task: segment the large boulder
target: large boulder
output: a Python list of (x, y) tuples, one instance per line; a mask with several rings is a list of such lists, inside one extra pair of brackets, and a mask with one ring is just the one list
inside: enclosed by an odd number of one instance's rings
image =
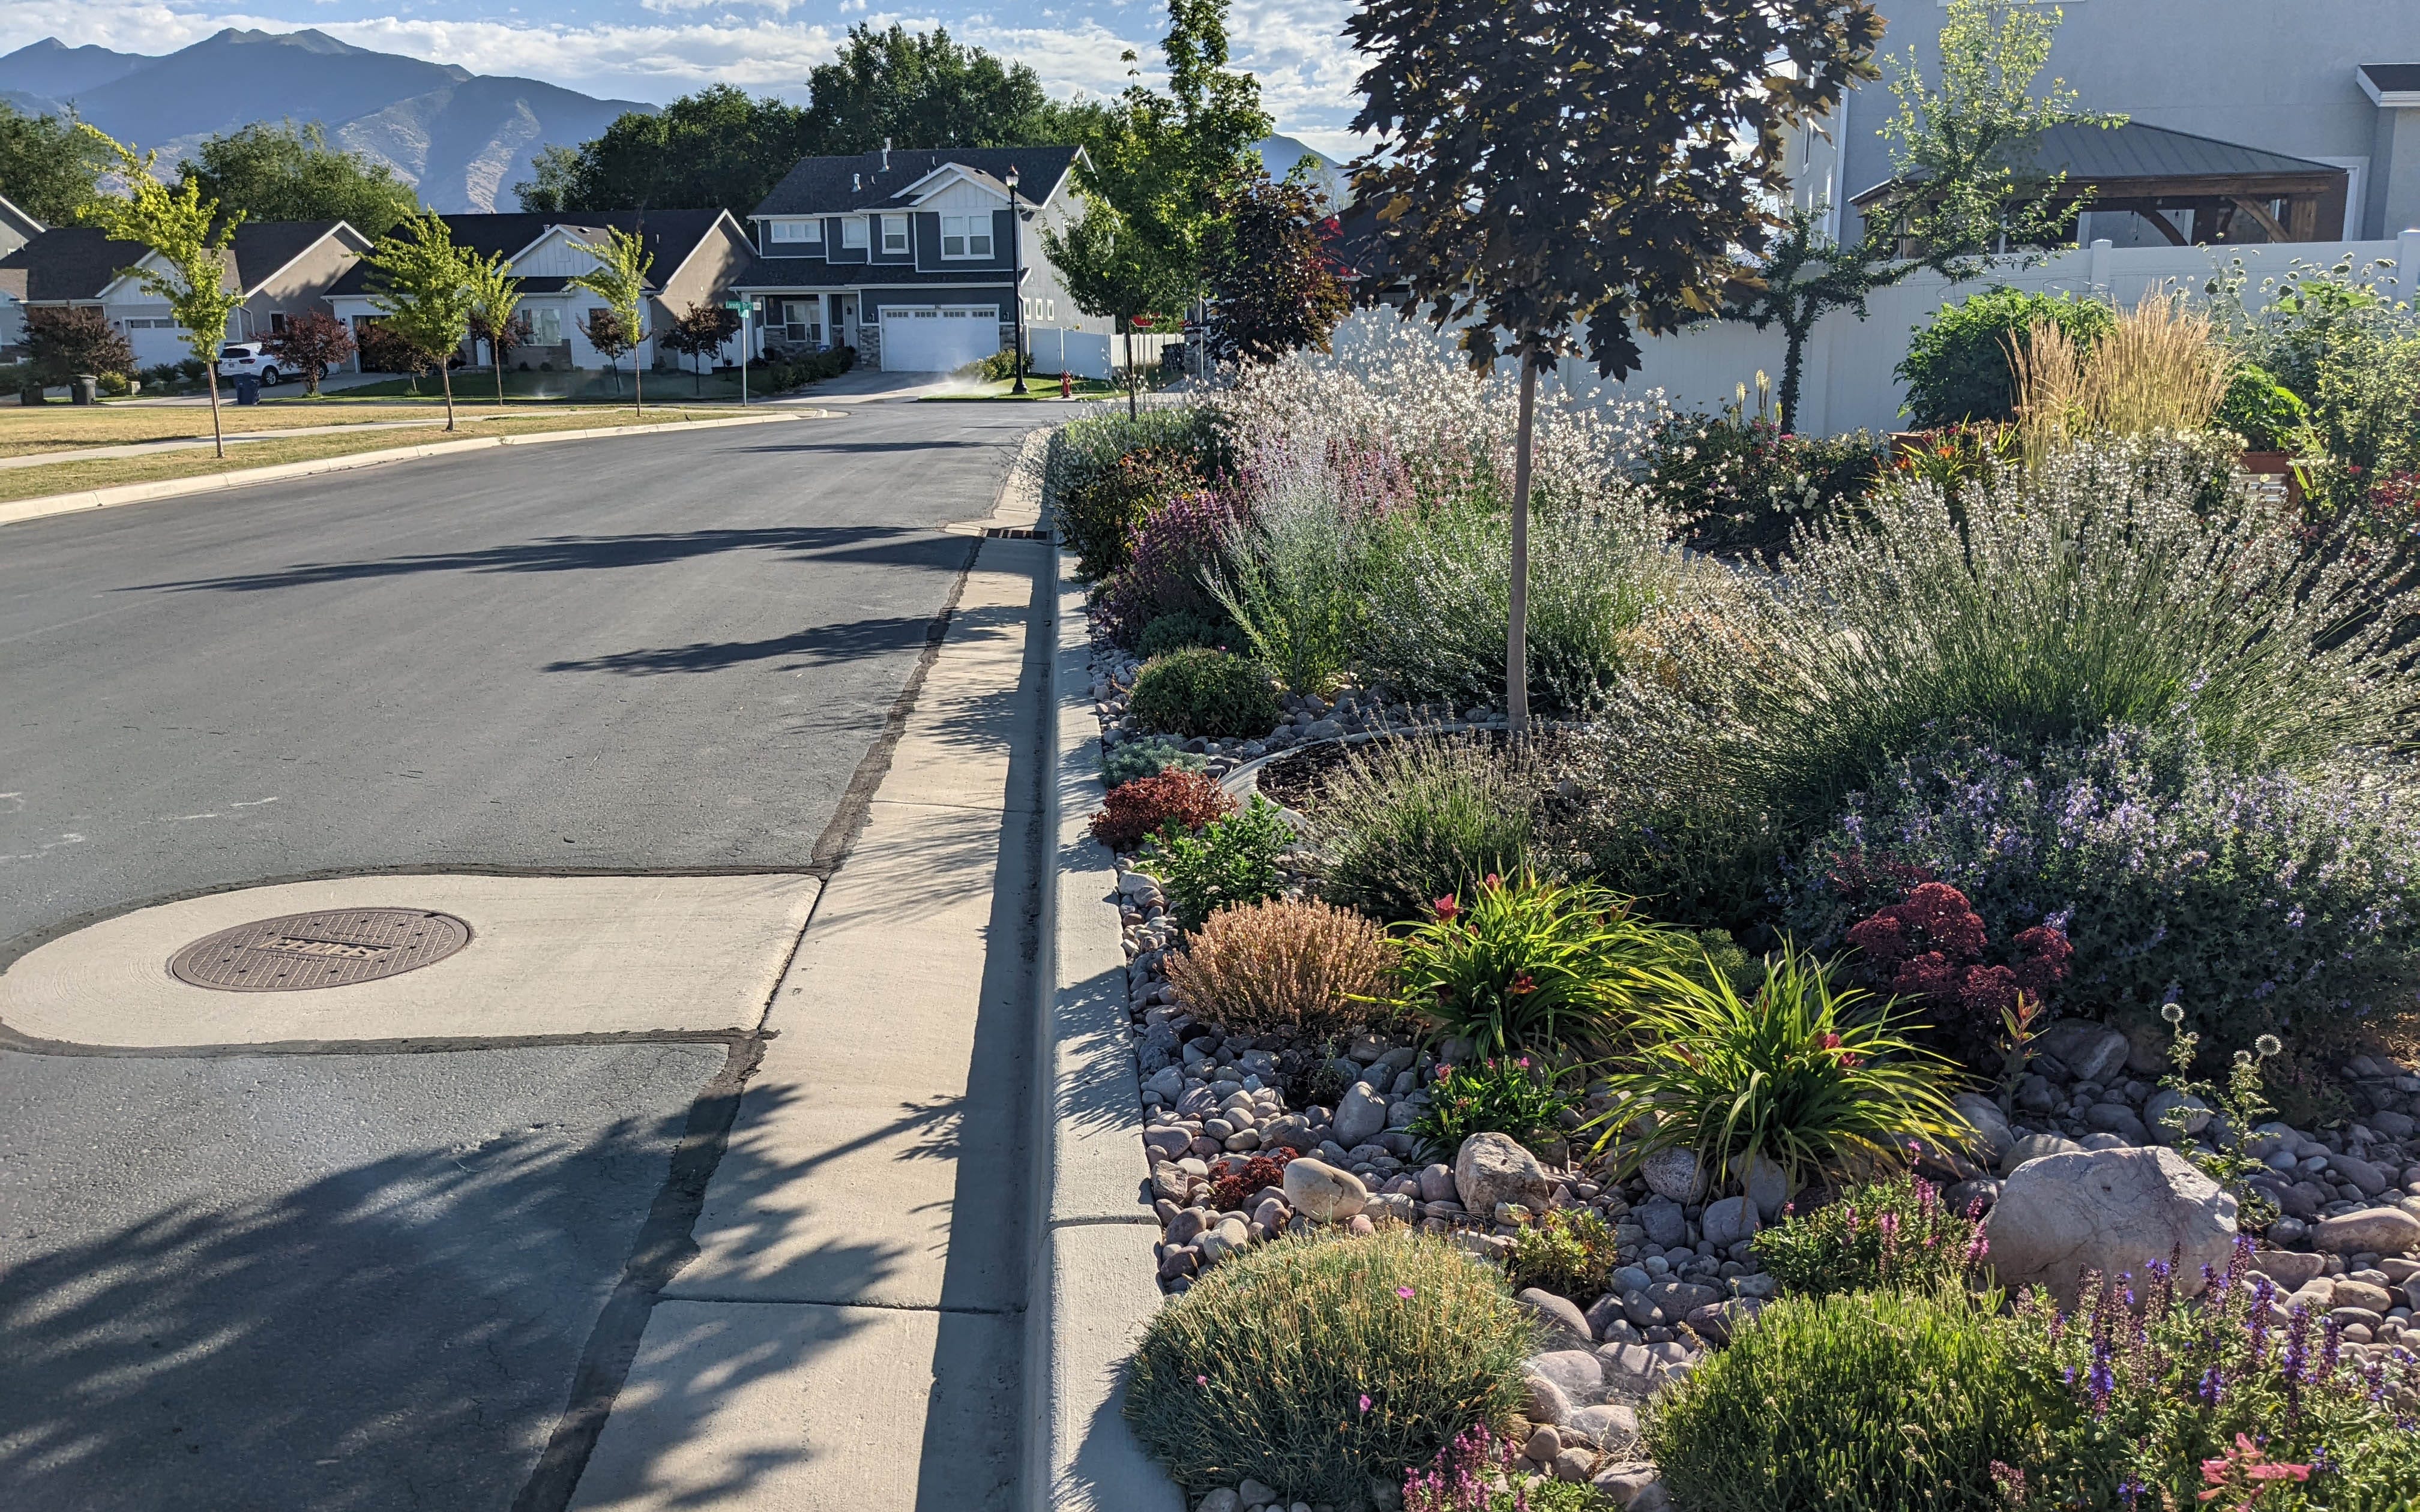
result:
[(2074, 1080), (2105, 1084), (2115, 1072), (2122, 1070), (2132, 1048), (2125, 1035), (2091, 1021), (2065, 1020), (2052, 1026), (2036, 1042), (2036, 1049), (2058, 1061)]
[(2201, 1289), (2200, 1267), (2226, 1268), (2236, 1233), (2236, 1199), (2172, 1149), (2154, 1147), (2059, 1153), (2026, 1162), (2010, 1175), (1985, 1223), (1992, 1262), (2004, 1287), (2043, 1286), (2065, 1306), (2076, 1303), (2082, 1271), (2141, 1273), (2148, 1262), (2178, 1258), (2177, 1288), (2187, 1295)]
[(1463, 1143), (1454, 1162), (1453, 1180), (1464, 1209), (1474, 1214), (1493, 1214), (1499, 1201), (1519, 1204), (1538, 1212), (1545, 1210), (1554, 1186), (1539, 1161), (1509, 1135), (1491, 1132), (1472, 1135)]
[(1988, 1169), (1995, 1167), (2015, 1142), (2015, 1136), (2006, 1118), (1993, 1100), (1970, 1092), (1961, 1092), (1953, 1098), (1953, 1107), (1975, 1133), (1970, 1148), (1977, 1164)]
[(2052, 1134), (2031, 1134), (2014, 1141), (2004, 1153), (1999, 1163), (1999, 1174), (2004, 1177), (2010, 1176), (2022, 1165), (2052, 1155), (2079, 1151), (2083, 1147), (2076, 1142)]
[(2315, 1249), (2341, 1255), (2368, 1254), (2397, 1256), (2420, 1253), (2420, 1218), (2398, 1208), (2373, 1208), (2322, 1220), (2315, 1225), (2310, 1238)]
[(1281, 1183), (1287, 1204), (1316, 1222), (1346, 1222), (1360, 1213), (1369, 1201), (1368, 1189), (1358, 1177), (1306, 1156), (1286, 1165)]
[(1366, 1084), (1357, 1083), (1347, 1090), (1337, 1105), (1333, 1117), (1334, 1137), (1338, 1143), (1349, 1149), (1373, 1139), (1387, 1127), (1388, 1108), (1384, 1099), (1373, 1092)]
[(1683, 1148), (1665, 1149), (1648, 1157), (1641, 1165), (1640, 1173), (1647, 1186), (1653, 1192), (1673, 1201), (1685, 1204), (1697, 1202), (1705, 1192), (1705, 1174), (1696, 1150)]

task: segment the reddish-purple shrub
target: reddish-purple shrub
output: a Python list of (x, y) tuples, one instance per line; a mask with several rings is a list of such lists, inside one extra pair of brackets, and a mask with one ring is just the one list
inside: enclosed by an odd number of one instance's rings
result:
[(1153, 507), (1132, 529), (1127, 563), (1103, 582), (1092, 599), (1091, 615), (1114, 642), (1131, 649), (1150, 620), (1175, 613), (1190, 613), (1218, 623), (1227, 615), (1208, 587), (1209, 577), (1224, 568), (1227, 546), (1238, 523), (1234, 495), (1223, 489), (1195, 489), (1180, 493)]
[(1285, 1165), (1297, 1157), (1297, 1152), (1290, 1148), (1281, 1147), (1273, 1151), (1255, 1155), (1242, 1165), (1215, 1180), (1212, 1189), (1214, 1205), (1220, 1211), (1239, 1211), (1245, 1201), (1265, 1188), (1281, 1186)]
[(1846, 937), (1866, 958), (1865, 973), (1874, 984), (1899, 995), (1916, 998), (1963, 1021), (1965, 1026), (1988, 1033), (1999, 1024), (2002, 1011), (2015, 1008), (2019, 993), (2040, 1001), (2067, 975), (2073, 949), (2061, 930), (2041, 924), (2021, 932), (2009, 942), (2006, 963), (1983, 964), (1989, 942), (1984, 922), (1962, 892), (1944, 883), (1927, 881), (1915, 887), (1900, 903), (1885, 907), (1850, 928)]
[(1108, 794), (1104, 809), (1092, 815), (1090, 823), (1094, 838), (1116, 851), (1128, 851), (1171, 824), (1188, 831), (1233, 810), (1235, 804), (1218, 782), (1199, 772), (1171, 769), (1156, 776), (1125, 782)]

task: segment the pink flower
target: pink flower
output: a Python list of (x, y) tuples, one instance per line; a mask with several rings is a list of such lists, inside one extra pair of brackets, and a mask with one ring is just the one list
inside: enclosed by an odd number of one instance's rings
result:
[(1433, 900), (1433, 909), (1436, 918), (1441, 921), (1451, 921), (1459, 913), (1458, 898), (1449, 895)]
[(1410, 1300), (1416, 1296), (1415, 1288), (1408, 1287), (1399, 1287), (1396, 1290), (1397, 1297), (1406, 1300)]
[(1197, 1385), (1205, 1386), (1208, 1384), (1208, 1379), (1206, 1375), (1197, 1375)]
[(1487, 888), (1492, 890), (1500, 887), (1501, 884), (1500, 876), (1497, 873), (1491, 872), (1486, 874), (1483, 880), (1483, 884)]
[(1358, 1406), (1360, 1413), (1365, 1414), (1371, 1410), (1373, 1401), (1366, 1393), (1358, 1397)]
[[(1509, 989), (1510, 993), (1514, 995), (1524, 995), (1535, 990), (1535, 983), (1530, 974), (1526, 971), (1517, 972)], [(1526, 1059), (1521, 1063), (1527, 1065)]]

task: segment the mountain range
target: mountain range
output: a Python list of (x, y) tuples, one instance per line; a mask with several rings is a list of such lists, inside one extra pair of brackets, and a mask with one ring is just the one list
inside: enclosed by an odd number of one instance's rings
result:
[(0, 57), (0, 98), (28, 113), (57, 113), (71, 104), (83, 118), (174, 163), (209, 136), (262, 120), (321, 123), (332, 144), (388, 164), (434, 208), (448, 211), (515, 209), (512, 183), (530, 177), (532, 159), (545, 144), (573, 146), (597, 135), (624, 111), (653, 112), (653, 105), (596, 98), (527, 78), (477, 75), (468, 69), (352, 46), (314, 29), (282, 34), (229, 28), (173, 54), (156, 57), (44, 39)]

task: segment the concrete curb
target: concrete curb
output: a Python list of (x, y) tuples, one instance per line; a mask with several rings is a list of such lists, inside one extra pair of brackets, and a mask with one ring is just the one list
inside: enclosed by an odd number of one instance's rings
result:
[(1073, 558), (1058, 552), (1057, 643), (1046, 704), (1046, 746), (1056, 757), (1045, 793), (1045, 833), (1056, 849), (1053, 875), (1043, 885), (1037, 961), (1037, 1103), (1046, 1123), (1035, 1148), (1036, 1226), (1027, 1320), (1027, 1387), (1031, 1421), (1026, 1504), (1036, 1512), (1185, 1512), (1184, 1496), (1134, 1438), (1123, 1416), (1122, 1365), (1163, 1299), (1154, 1278), (1155, 1215), (1142, 1197), (1149, 1172), (1140, 1136), (1140, 1085), (1126, 1020), (1126, 964), (1115, 915), (1104, 905), (1115, 885), (1113, 859), (1090, 836), (1086, 822), (1104, 795), (1094, 757), (1083, 594), (1072, 578)]
[(827, 415), (828, 411), (805, 410), (702, 421), (594, 428), (519, 436), (481, 437), (370, 452), (144, 484), (132, 484), (0, 502), (0, 526), (58, 515), (186, 496), (408, 460), (498, 447), (767, 424)]

